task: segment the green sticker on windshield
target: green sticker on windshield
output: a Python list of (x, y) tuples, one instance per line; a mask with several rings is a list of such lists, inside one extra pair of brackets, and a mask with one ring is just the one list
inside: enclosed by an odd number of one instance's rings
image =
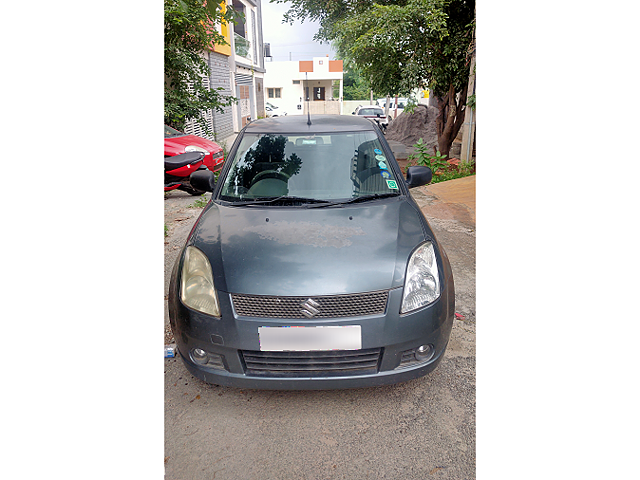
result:
[(393, 189), (397, 190), (398, 188), (396, 181), (392, 180), (386, 180), (386, 182), (388, 186), (389, 189)]

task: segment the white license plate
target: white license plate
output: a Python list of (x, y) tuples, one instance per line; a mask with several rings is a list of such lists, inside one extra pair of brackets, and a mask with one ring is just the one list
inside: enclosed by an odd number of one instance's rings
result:
[(305, 327), (300, 326), (286, 327), (258, 327), (260, 351), (319, 351), (342, 350), (358, 350), (362, 348), (361, 333), (361, 325), (353, 326), (327, 326)]

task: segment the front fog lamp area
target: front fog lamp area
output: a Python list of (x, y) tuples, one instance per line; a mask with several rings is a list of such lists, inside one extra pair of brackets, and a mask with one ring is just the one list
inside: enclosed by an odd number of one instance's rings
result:
[(190, 351), (190, 356), (193, 361), (201, 365), (216, 369), (225, 369), (223, 358), (221, 355), (213, 353), (207, 352), (199, 348), (195, 348)]
[(211, 267), (207, 258), (201, 251), (194, 247), (190, 246), (186, 249), (182, 268), (181, 283), (181, 300), (183, 304), (195, 310), (214, 316), (219, 317), (220, 313), (219, 304), (216, 291), (214, 286)]
[(408, 367), (428, 362), (428, 361), (432, 360), (435, 354), (435, 348), (433, 344), (425, 344), (413, 349), (402, 352), (401, 361), (398, 368)]
[(426, 242), (414, 251), (408, 263), (404, 286), (401, 313), (406, 313), (417, 309), (435, 301), (440, 297), (440, 284), (437, 264), (435, 252), (431, 242)]

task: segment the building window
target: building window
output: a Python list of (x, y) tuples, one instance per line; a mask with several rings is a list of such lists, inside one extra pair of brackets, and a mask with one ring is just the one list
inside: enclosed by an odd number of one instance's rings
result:
[[(250, 25), (245, 24), (245, 20), (249, 22), (247, 15), (248, 10), (242, 2), (238, 0), (233, 0), (233, 9), (237, 12), (243, 15), (243, 17), (239, 17), (234, 25), (234, 37), (235, 51), (236, 55), (243, 57), (249, 60), (252, 60), (252, 41), (249, 37), (249, 31)], [(254, 51), (256, 46), (254, 37), (253, 41)], [(254, 19), (253, 11), (251, 9), (252, 17), (250, 18)], [(253, 26), (255, 29), (255, 24)]]
[(295, 85), (299, 85), (300, 84), (300, 80), (293, 80), (293, 84)]
[(281, 98), (281, 88), (268, 88), (268, 98)]

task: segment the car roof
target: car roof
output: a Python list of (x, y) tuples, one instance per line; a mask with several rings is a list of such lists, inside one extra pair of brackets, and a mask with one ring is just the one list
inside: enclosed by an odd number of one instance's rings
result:
[(307, 115), (290, 115), (283, 117), (272, 117), (263, 119), (259, 119), (250, 123), (245, 129), (245, 133), (307, 133), (311, 134), (316, 133), (328, 133), (344, 131), (346, 132), (363, 131), (374, 131), (375, 127), (368, 119), (351, 115), (310, 115), (311, 125), (307, 125), (308, 119)]

